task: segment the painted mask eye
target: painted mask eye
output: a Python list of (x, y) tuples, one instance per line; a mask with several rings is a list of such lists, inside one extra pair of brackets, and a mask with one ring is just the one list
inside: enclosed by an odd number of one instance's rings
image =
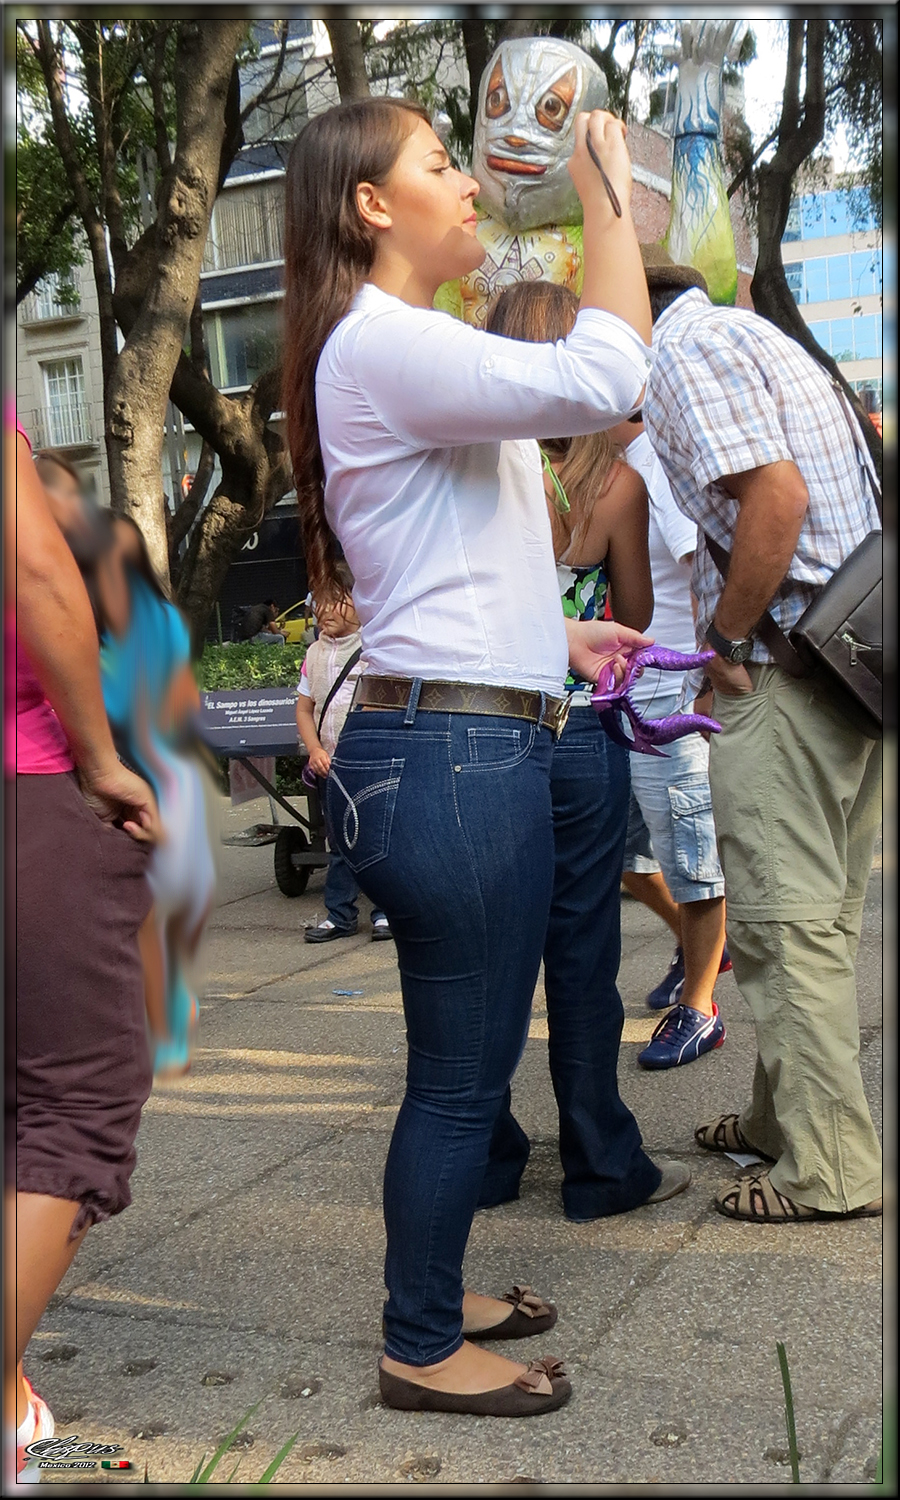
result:
[(489, 80), (485, 103), (485, 113), (489, 119), (496, 119), (508, 112), (510, 108), (510, 101), (501, 65), (497, 63)]
[(538, 123), (544, 128), (555, 132), (561, 129), (567, 118), (573, 103), (577, 86), (577, 75), (575, 70), (571, 69), (541, 96), (536, 106), (535, 112)]

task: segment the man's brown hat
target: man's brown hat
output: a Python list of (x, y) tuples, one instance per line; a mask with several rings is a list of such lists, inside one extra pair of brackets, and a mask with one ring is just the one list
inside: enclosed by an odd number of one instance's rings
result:
[(701, 273), (691, 266), (675, 264), (661, 243), (641, 244), (640, 249), (648, 286), (651, 290), (661, 288), (673, 288), (683, 289), (696, 287), (708, 294), (708, 285)]

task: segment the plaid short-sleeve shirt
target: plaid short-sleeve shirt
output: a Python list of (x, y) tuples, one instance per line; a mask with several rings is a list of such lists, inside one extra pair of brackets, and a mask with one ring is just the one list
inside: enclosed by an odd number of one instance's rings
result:
[[(730, 553), (739, 505), (720, 482), (728, 476), (787, 459), (797, 466), (808, 489), (809, 503), (790, 569), (768, 607), (782, 630), (788, 631), (850, 552), (880, 524), (872, 490), (866, 478), (844, 406), (824, 369), (793, 340), (764, 318), (747, 310), (716, 306), (697, 288), (681, 295), (657, 320), (653, 334), (655, 361), (648, 378), (643, 407), (644, 422), (680, 509), (698, 524), (701, 533), (694, 561), (693, 587), (698, 599), (698, 640), (703, 641), (722, 589), (722, 580), (701, 536), (704, 529)], [(752, 660), (762, 662), (772, 660), (764, 645), (755, 639)]]

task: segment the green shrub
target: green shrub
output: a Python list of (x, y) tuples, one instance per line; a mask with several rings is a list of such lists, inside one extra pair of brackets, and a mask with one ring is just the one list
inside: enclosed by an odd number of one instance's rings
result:
[(195, 673), (200, 691), (229, 690), (269, 687), (296, 687), (307, 648), (303, 645), (254, 645), (250, 643), (235, 643), (227, 646), (206, 645), (200, 661), (195, 664)]

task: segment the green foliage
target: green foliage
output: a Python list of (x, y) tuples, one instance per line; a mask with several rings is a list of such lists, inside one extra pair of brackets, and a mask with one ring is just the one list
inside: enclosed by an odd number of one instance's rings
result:
[(831, 20), (828, 25), (825, 43), (825, 81), (828, 100), (826, 140), (832, 139), (839, 128), (843, 126), (851, 154), (858, 167), (879, 223), (882, 215), (883, 161), (883, 23), (877, 20)]
[(254, 645), (250, 643), (235, 643), (223, 646), (207, 645), (199, 662), (195, 663), (195, 674), (200, 690), (205, 691), (268, 687), (296, 687), (307, 648), (303, 645)]
[[(54, 23), (53, 27), (62, 60), (69, 121), (75, 153), (93, 203), (103, 212), (103, 195), (94, 116), (85, 69), (85, 37), (90, 42), (104, 96), (116, 158), (116, 189), (121, 202), (123, 224), (130, 242), (136, 238), (141, 229), (138, 158), (155, 144), (153, 112), (142, 70), (152, 51), (158, 24), (131, 22)], [(55, 272), (65, 278), (84, 258), (84, 244), (71, 186), (58, 148), (44, 77), (33, 49), (34, 22), (19, 21), (16, 34), (17, 78), (16, 178), (17, 184), (17, 284)], [(164, 92), (166, 124), (170, 140), (174, 135), (175, 105), (170, 90)], [(59, 224), (59, 214), (70, 203), (72, 212)]]
[(792, 1476), (792, 1483), (800, 1484), (799, 1461), (799, 1454), (797, 1442), (791, 1382), (785, 1347), (779, 1340), (776, 1345), (784, 1393), (786, 1426)]
[[(250, 1419), (263, 1403), (259, 1400), (246, 1414), (237, 1425), (225, 1438), (216, 1450), (209, 1462), (205, 1464), (205, 1456), (196, 1467), (192, 1476), (187, 1482), (190, 1485), (210, 1483), (212, 1474), (225, 1454), (231, 1450)], [(292, 1450), (299, 1436), (299, 1432), (293, 1435), (282, 1447), (255, 1483), (270, 1483)], [(227, 1483), (232, 1483), (240, 1465), (240, 1459), (228, 1478)]]

